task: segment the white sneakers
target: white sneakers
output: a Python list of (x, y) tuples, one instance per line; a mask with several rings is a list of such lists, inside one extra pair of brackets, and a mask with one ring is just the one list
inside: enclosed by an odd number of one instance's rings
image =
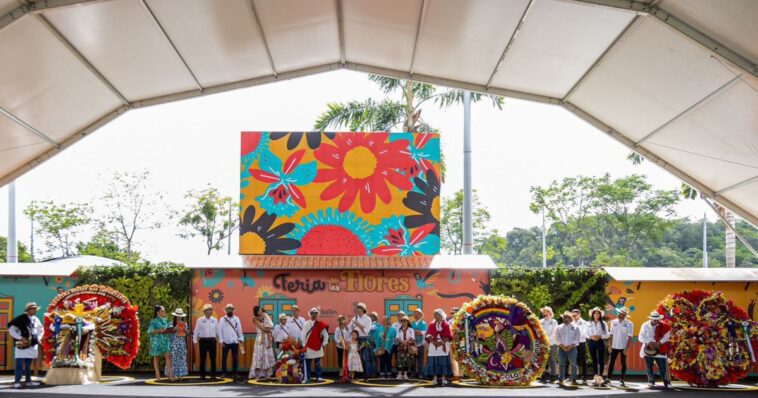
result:
[(22, 386), (22, 384), (20, 383), (14, 383), (13, 388), (16, 389), (20, 389)]
[(35, 387), (40, 385), (40, 383), (32, 381), (31, 382), (27, 382), (26, 385), (28, 387)]

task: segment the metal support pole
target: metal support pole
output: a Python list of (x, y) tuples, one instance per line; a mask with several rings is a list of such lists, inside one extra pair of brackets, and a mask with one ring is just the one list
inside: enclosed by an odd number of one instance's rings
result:
[(463, 242), (462, 251), (464, 255), (473, 253), (472, 207), (472, 191), (471, 150), (471, 93), (468, 91), (464, 91), (464, 167), (463, 208)]
[(545, 210), (543, 206), (542, 211), (542, 264), (543, 268), (547, 268), (546, 257), (546, 235), (545, 214)]
[(6, 262), (11, 263), (18, 262), (18, 248), (16, 232), (16, 228), (15, 185), (15, 181), (11, 181), (8, 186), (8, 235), (7, 239)]
[(708, 268), (708, 260), (707, 239), (707, 218), (705, 213), (704, 212), (703, 223), (703, 266), (704, 268)]
[(228, 223), (229, 221), (228, 232), (228, 245), (227, 243), (228, 249), (228, 255), (231, 255), (231, 245), (232, 225), (232, 201), (230, 197), (229, 199), (229, 216)]
[(721, 207), (721, 205), (711, 201), (711, 200), (701, 195), (703, 199), (709, 206), (719, 217), (725, 225), (727, 230), (733, 232), (735, 235), (754, 256), (758, 259), (758, 252), (738, 231), (737, 233), (735, 226), (729, 220), (717, 207)]

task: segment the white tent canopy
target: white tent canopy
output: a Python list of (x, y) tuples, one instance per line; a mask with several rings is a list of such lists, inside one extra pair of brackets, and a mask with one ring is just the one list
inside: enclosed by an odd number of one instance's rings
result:
[(758, 0), (669, 0), (644, 2), (623, 0), (143, 0), (67, 1), (0, 0), (0, 185), (6, 184), (130, 109), (344, 68), (553, 104), (564, 107), (758, 226)]

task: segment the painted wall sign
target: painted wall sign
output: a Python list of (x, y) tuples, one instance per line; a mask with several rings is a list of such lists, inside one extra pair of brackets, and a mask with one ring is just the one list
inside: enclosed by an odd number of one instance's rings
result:
[(438, 133), (372, 133), (356, 132), (334, 133), (304, 132), (241, 132), (240, 192), (240, 255), (267, 254), (390, 256), (433, 255), (439, 253), (440, 185), (440, 139)]

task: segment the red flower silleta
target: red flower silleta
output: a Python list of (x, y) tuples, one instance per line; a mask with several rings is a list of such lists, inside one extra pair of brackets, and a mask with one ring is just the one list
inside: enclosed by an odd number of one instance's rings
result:
[(361, 210), (367, 214), (375, 209), (377, 195), (384, 204), (391, 202), (391, 194), (388, 183), (404, 191), (408, 191), (414, 188), (409, 176), (401, 174), (398, 170), (411, 167), (415, 164), (408, 149), (410, 143), (406, 140), (388, 141), (389, 133), (343, 133), (336, 136), (333, 141), (335, 145), (322, 144), (314, 153), (315, 157), (331, 169), (320, 169), (314, 182), (323, 183), (330, 183), (322, 192), (320, 196), (321, 200), (330, 200), (341, 196), (338, 208), (340, 212), (346, 212), (360, 195)]

